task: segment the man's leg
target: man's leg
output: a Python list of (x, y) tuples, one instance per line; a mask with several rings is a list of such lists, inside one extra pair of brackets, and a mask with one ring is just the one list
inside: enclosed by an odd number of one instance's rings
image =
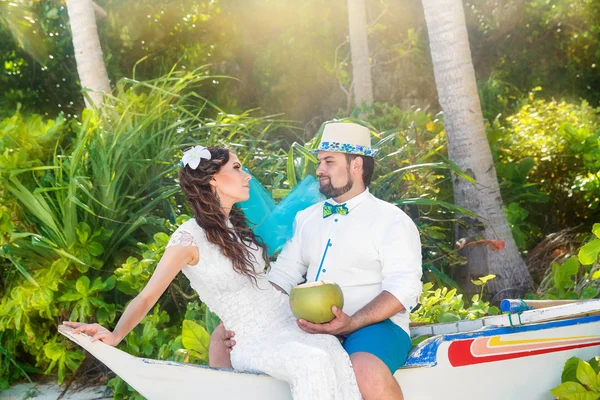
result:
[(365, 327), (349, 335), (344, 342), (344, 347), (350, 356), (361, 393), (365, 400), (377, 399), (388, 400), (403, 400), (403, 394), (393, 374), (404, 363), (411, 348), (410, 336), (390, 320), (386, 320), (379, 323)]
[(359, 352), (351, 354), (350, 357), (357, 380), (361, 394), (364, 400), (403, 400), (404, 398), (401, 389), (399, 385), (384, 362), (372, 354), (364, 352)]

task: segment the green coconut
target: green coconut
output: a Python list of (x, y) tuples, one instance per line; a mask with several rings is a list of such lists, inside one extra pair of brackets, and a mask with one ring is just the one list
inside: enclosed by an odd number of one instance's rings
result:
[(319, 281), (315, 282), (306, 283), (293, 288), (290, 294), (290, 306), (293, 313), (296, 318), (305, 320), (314, 323), (325, 323), (331, 321), (335, 316), (332, 311), (332, 307), (335, 306), (342, 310), (344, 304), (343, 293), (339, 285), (332, 282)]

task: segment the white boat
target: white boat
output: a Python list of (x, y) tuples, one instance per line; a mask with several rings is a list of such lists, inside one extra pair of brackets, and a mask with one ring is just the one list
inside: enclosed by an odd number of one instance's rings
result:
[[(600, 354), (600, 300), (590, 300), (546, 308), (452, 323), (421, 326), (411, 329), (411, 336), (432, 335), (413, 348), (405, 365), (393, 374), (401, 386), (406, 400), (434, 399), (461, 400), (475, 399), (498, 400), (544, 400), (555, 399), (549, 390), (559, 385), (563, 366), (566, 360), (574, 356), (587, 360)], [(283, 400), (292, 400), (288, 383), (262, 374), (246, 373), (189, 364), (161, 361), (135, 357), (101, 342), (91, 342), (89, 337), (83, 334), (73, 335), (71, 327), (59, 326), (59, 332), (78, 344), (110, 368), (147, 399), (156, 399)]]

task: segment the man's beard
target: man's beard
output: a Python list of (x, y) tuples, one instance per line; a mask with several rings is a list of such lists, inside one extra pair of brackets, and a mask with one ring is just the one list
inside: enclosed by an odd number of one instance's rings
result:
[(331, 184), (331, 180), (329, 177), (329, 182), (326, 184), (321, 184), (319, 188), (320, 192), (329, 198), (335, 198), (340, 196), (344, 194), (350, 190), (353, 186), (353, 181), (352, 177), (348, 174), (348, 180), (347, 184), (341, 187), (336, 188)]

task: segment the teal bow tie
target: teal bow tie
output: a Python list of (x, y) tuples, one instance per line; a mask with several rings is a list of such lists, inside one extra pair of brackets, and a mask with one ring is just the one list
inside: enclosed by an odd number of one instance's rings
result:
[(346, 215), (350, 212), (349, 211), (345, 204), (335, 205), (333, 205), (327, 202), (325, 202), (323, 206), (323, 218), (326, 218), (334, 214)]

